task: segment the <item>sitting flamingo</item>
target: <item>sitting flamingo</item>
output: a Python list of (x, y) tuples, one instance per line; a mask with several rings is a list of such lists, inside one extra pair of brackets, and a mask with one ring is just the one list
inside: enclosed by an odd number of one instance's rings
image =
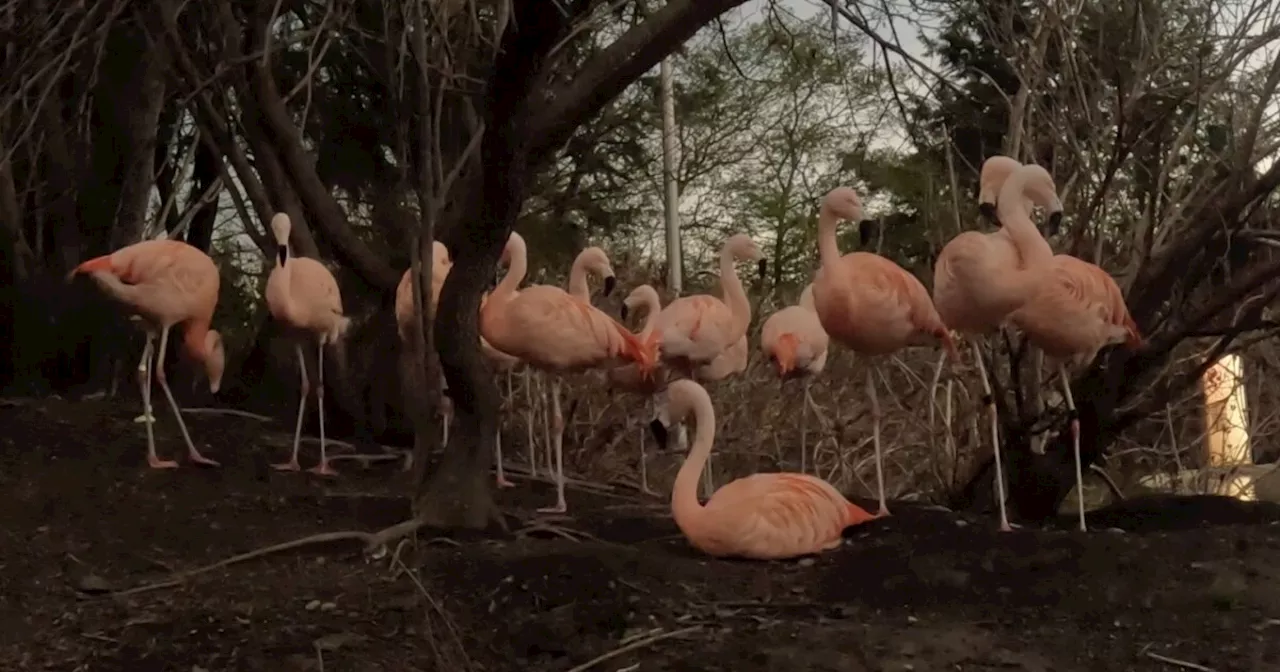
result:
[(850, 502), (828, 482), (807, 474), (785, 473), (756, 474), (730, 482), (716, 491), (704, 506), (699, 504), (696, 489), (700, 474), (710, 454), (715, 435), (715, 414), (708, 392), (694, 380), (682, 379), (671, 383), (651, 427), (657, 441), (665, 445), (668, 426), (693, 416), (695, 425), (693, 446), (675, 480), (672, 496), (672, 511), (676, 524), (693, 546), (712, 556), (760, 559), (783, 559), (835, 549), (840, 546), (842, 530), (872, 520), (875, 516)]

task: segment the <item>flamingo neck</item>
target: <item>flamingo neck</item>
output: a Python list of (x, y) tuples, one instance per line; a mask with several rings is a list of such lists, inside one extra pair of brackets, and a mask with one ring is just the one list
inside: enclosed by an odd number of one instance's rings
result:
[(687, 536), (695, 536), (701, 525), (704, 508), (698, 501), (697, 491), (702, 472), (708, 459), (714, 442), (715, 432), (715, 417), (708, 398), (697, 401), (694, 411), (695, 423), (695, 436), (690, 452), (678, 473), (674, 483), (671, 503), (673, 517), (680, 530)]
[(816, 307), (813, 292), (813, 285), (811, 284), (805, 287), (799, 299), (799, 306), (809, 311), (816, 312)]
[(838, 219), (836, 215), (824, 206), (820, 211), (818, 219), (818, 244), (821, 264), (825, 267), (831, 267), (837, 265), (841, 257), (840, 251), (837, 242), (837, 229)]
[(1002, 186), (997, 202), (997, 214), (1002, 226), (1000, 234), (1007, 235), (1018, 250), (1026, 268), (1038, 270), (1048, 267), (1054, 255), (1052, 249), (1031, 219), (1029, 204), (1026, 196), (1029, 175), (1024, 172), (1015, 172)]
[[(292, 270), (289, 262), (296, 264), (297, 260), (287, 245), (279, 245), (277, 255), (277, 263), (274, 273), (274, 288), (275, 300), (271, 302), (280, 310), (282, 318), (287, 322), (296, 322), (299, 313), (291, 290)], [(269, 285), (268, 290), (272, 289)]]
[(491, 294), (489, 303), (493, 303), (495, 299), (500, 299), (497, 304), (503, 303), (506, 299), (515, 294), (520, 284), (525, 278), (527, 271), (527, 250), (522, 244), (515, 244), (511, 252), (507, 272)]
[(736, 272), (734, 255), (727, 246), (721, 251), (719, 259), (721, 283), (724, 295), (723, 299), (732, 312), (735, 319), (735, 328), (743, 330), (747, 329), (751, 319), (751, 307), (742, 283)]
[(208, 357), (208, 349), (207, 336), (210, 331), (210, 323), (208, 319), (202, 318), (195, 318), (188, 321), (183, 340), (186, 351), (197, 361), (202, 362)]
[(587, 283), (587, 270), (586, 266), (587, 260), (585, 254), (579, 254), (575, 259), (570, 271), (568, 282), (569, 293), (575, 297), (584, 301), (590, 303), (590, 289)]
[(640, 334), (645, 337), (651, 334), (656, 324), (661, 308), (660, 301), (655, 293), (645, 296), (644, 304), (646, 308), (646, 314)]

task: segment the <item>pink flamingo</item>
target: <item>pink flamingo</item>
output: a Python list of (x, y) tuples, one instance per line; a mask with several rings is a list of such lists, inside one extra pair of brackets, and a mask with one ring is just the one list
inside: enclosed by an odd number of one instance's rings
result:
[(288, 245), (292, 222), (286, 213), (278, 213), (271, 219), (271, 227), (278, 246), (276, 264), (269, 276), (265, 292), (268, 307), (273, 317), (281, 322), (300, 339), (295, 346), (301, 378), (299, 404), (291, 459), (287, 463), (272, 465), (276, 470), (295, 471), (301, 469), (298, 460), (301, 432), (310, 387), (301, 339), (309, 334), (318, 340), (318, 383), (316, 391), (318, 409), (321, 459), (318, 465), (307, 471), (320, 475), (337, 475), (327, 458), (324, 412), (324, 352), (326, 345), (336, 343), (350, 327), (351, 320), (344, 316), (340, 292), (335, 278), (325, 266), (315, 259), (292, 256)]
[(1025, 333), (1028, 340), (1056, 364), (1062, 383), (1070, 420), (1077, 482), (1079, 529), (1087, 532), (1083, 500), (1082, 475), (1079, 441), (1079, 421), (1072, 395), (1068, 368), (1084, 367), (1093, 360), (1102, 347), (1122, 343), (1134, 350), (1143, 347), (1143, 338), (1125, 303), (1123, 295), (1113, 278), (1100, 267), (1069, 255), (1055, 255), (1052, 260), (1050, 279), (1041, 285), (1038, 295), (1013, 314), (1010, 320)]
[[(644, 397), (648, 400), (646, 405), (651, 406), (653, 397), (666, 385), (666, 368), (655, 368), (651, 376), (644, 376), (637, 365), (633, 363), (609, 369), (607, 373), (609, 383), (611, 387)], [(660, 298), (656, 290), (647, 283), (637, 287), (624, 299), (621, 311), (621, 319), (626, 320), (630, 312), (643, 311), (645, 316), (641, 330), (636, 335), (641, 342), (646, 342), (651, 334), (658, 315), (661, 310)], [(647, 494), (658, 494), (649, 487), (647, 479), (647, 460), (645, 444), (645, 428), (641, 425), (639, 438), (641, 491)]]
[(715, 414), (709, 395), (699, 383), (688, 379), (672, 382), (651, 426), (658, 443), (666, 444), (667, 427), (693, 417), (696, 430), (693, 445), (675, 480), (671, 501), (672, 513), (677, 525), (692, 545), (707, 554), (718, 557), (739, 557), (768, 560), (783, 559), (835, 549), (841, 546), (843, 529), (874, 519), (868, 512), (850, 502), (828, 482), (808, 474), (788, 473), (764, 473), (752, 475), (730, 482), (714, 492), (705, 505), (699, 505), (696, 483), (713, 446), (716, 425)]
[[(1061, 218), (1063, 207), (1050, 174), (1039, 165), (1017, 165), (1000, 186), (996, 219), (1004, 225), (992, 233), (966, 231), (953, 238), (938, 255), (934, 270), (933, 301), (939, 315), (948, 327), (965, 335), (981, 337), (1001, 328), (1013, 312), (1035, 298), (1048, 276), (1054, 253), (1031, 219), (1029, 195), (1033, 201), (1046, 204), (1050, 221)], [(979, 341), (974, 339), (972, 345), (989, 417), (996, 472), (997, 496), (1001, 531), (1011, 531), (1006, 511), (996, 408)], [(1008, 168), (1009, 157), (993, 157), (983, 164), (984, 184), (1000, 179), (989, 174)], [(940, 377), (942, 362), (940, 358), (934, 378), (934, 387)]]
[[(835, 237), (838, 220), (862, 221), (862, 205), (856, 192), (848, 187), (837, 187), (826, 195), (821, 206), (818, 221), (818, 242), (821, 264), (813, 283), (814, 306), (823, 328), (831, 338), (860, 354), (877, 357), (891, 354), (905, 347), (941, 342), (954, 361), (958, 359), (953, 340), (920, 281), (890, 260), (872, 253), (856, 252), (841, 256)], [(875, 377), (881, 365), (877, 361), (866, 371), (866, 386), (872, 409), (880, 517), (889, 513), (885, 497), (880, 432), (881, 413), (875, 387)]]
[(530, 366), (555, 375), (552, 386), (552, 405), (557, 477), (557, 505), (539, 511), (561, 513), (568, 511), (564, 491), (563, 452), (563, 418), (560, 408), (560, 391), (563, 374), (585, 370), (621, 360), (637, 362), (643, 375), (648, 375), (654, 366), (651, 353), (631, 332), (601, 311), (558, 287), (547, 285), (532, 285), (517, 292), (516, 288), (527, 273), (527, 249), (523, 238), (513, 232), (503, 253), (503, 260), (509, 263), (508, 271), (481, 310), (480, 327), (482, 335), (497, 349), (522, 360)]
[[(176, 461), (160, 460), (156, 454), (151, 397), (151, 365), (155, 354), (155, 375), (171, 408), (188, 448), (188, 458), (192, 463), (218, 467), (218, 462), (204, 457), (194, 446), (177, 404), (167, 384), (164, 365), (170, 328), (178, 324), (186, 323), (183, 341), (187, 355), (204, 366), (212, 392), (216, 394), (220, 388), (225, 362), (223, 341), (219, 333), (209, 328), (217, 302), (220, 280), (216, 265), (207, 254), (184, 242), (169, 240), (148, 240), (125, 247), (112, 253), (85, 261), (67, 275), (69, 282), (78, 274), (87, 273), (114, 299), (129, 306), (141, 315), (146, 326), (146, 340), (138, 371), (143, 400), (148, 447), (148, 463), (151, 468), (165, 469), (178, 467)], [(152, 349), (158, 331), (160, 336), (158, 352)]]
[(609, 297), (616, 285), (616, 277), (609, 258), (602, 248), (595, 246), (584, 248), (577, 256), (571, 268), (568, 280), (568, 290), (570, 294), (586, 302), (590, 302), (590, 288), (587, 281), (588, 274), (593, 274), (603, 279), (604, 286), (603, 294)]
[(980, 173), (979, 211), (981, 215), (999, 226), (996, 204), (1002, 186), (1009, 176), (1022, 165), (1019, 161), (1005, 155), (993, 155), (984, 161)]
[(801, 293), (798, 305), (787, 307), (774, 313), (764, 322), (761, 332), (761, 349), (775, 363), (779, 377), (783, 380), (798, 378), (804, 380), (804, 399), (802, 403), (801, 430), (801, 473), (805, 473), (807, 465), (807, 412), (811, 406), (819, 421), (823, 418), (810, 392), (812, 378), (824, 370), (828, 355), (829, 339), (814, 308), (813, 287), (810, 283)]
[[(412, 268), (406, 270), (397, 288), (395, 299), (395, 313), (402, 342), (408, 342), (408, 330), (414, 315), (412, 284)], [(433, 307), (438, 307), (440, 291), (452, 265), (449, 253), (445, 245), (438, 241), (433, 241), (431, 292), (430, 302)]]
[(765, 267), (765, 257), (756, 243), (746, 234), (736, 234), (726, 240), (720, 254), (720, 274), (724, 300), (710, 295), (694, 295), (678, 298), (667, 305), (659, 314), (646, 345), (651, 349), (657, 348), (661, 358), (664, 362), (692, 377), (697, 368), (713, 361), (745, 336), (751, 319), (751, 305), (735, 269), (735, 262), (741, 260), (758, 261), (762, 275)]

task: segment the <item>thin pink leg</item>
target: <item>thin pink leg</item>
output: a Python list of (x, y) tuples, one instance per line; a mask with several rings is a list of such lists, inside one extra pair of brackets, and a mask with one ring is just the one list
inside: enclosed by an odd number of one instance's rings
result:
[(872, 406), (873, 426), (873, 437), (876, 456), (876, 469), (879, 498), (879, 509), (876, 515), (881, 517), (890, 515), (886, 501), (883, 470), (883, 456), (880, 437), (880, 429), (881, 411), (876, 393), (874, 376), (875, 366), (868, 366), (866, 374), (866, 388)]
[(319, 420), (319, 432), (321, 456), (321, 462), (307, 471), (313, 474), (327, 476), (335, 476), (339, 473), (331, 467), (327, 457), (324, 405), (324, 359), (325, 339), (321, 337), (318, 349), (318, 382), (317, 393)]
[(557, 502), (555, 506), (538, 509), (539, 512), (548, 513), (567, 513), (567, 507), (565, 495), (565, 478), (563, 468), (563, 438), (564, 422), (560, 406), (560, 398), (561, 378), (555, 377), (551, 385), (552, 407), (552, 417), (557, 489)]
[(1060, 366), (1060, 376), (1063, 382), (1064, 396), (1070, 418), (1070, 429), (1072, 434), (1076, 481), (1077, 481), (1077, 495), (1079, 522), (1079, 531), (1087, 532), (1083, 494), (1082, 462), (1080, 452), (1080, 430), (1078, 416), (1071, 391), (1071, 380), (1067, 373), (1065, 366)]
[(154, 421), (151, 399), (151, 362), (154, 351), (153, 346), (155, 335), (148, 330), (142, 359), (138, 367), (138, 378), (144, 405), (144, 416), (148, 445), (148, 463), (151, 468), (158, 469), (169, 469), (178, 467), (177, 461), (159, 459), (156, 451), (153, 425)]
[(300, 389), (300, 398), (295, 426), (295, 434), (290, 462), (271, 465), (274, 469), (282, 471), (300, 471), (300, 466), (298, 458), (300, 443), (300, 437), (307, 401), (310, 391), (309, 379), (307, 374), (305, 361), (301, 345), (296, 343), (295, 349), (301, 374)]
[(175, 400), (167, 383), (164, 367), (164, 361), (167, 345), (167, 338), (169, 334), (169, 327), (165, 327), (162, 331), (159, 350), (157, 356), (156, 377), (169, 404), (188, 448), (189, 460), (195, 463), (210, 466), (219, 466), (219, 462), (203, 457), (195, 447), (181, 414), (180, 409)]

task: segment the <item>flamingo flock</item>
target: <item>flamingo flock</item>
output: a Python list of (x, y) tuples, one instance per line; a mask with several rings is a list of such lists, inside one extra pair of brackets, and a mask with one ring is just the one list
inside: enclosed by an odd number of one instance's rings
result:
[[(518, 365), (550, 379), (549, 450), (554, 457), (556, 502), (540, 512), (566, 513), (561, 399), (564, 380), (587, 371), (603, 371), (609, 386), (645, 401), (653, 414), (648, 429), (663, 447), (670, 428), (692, 423), (696, 434), (670, 495), (672, 517), (691, 545), (712, 556), (778, 559), (835, 549), (845, 528), (888, 515), (877, 382), (883, 359), (911, 346), (940, 347), (935, 386), (946, 358), (961, 363), (957, 339), (969, 340), (983, 387), (997, 476), (1000, 531), (1012, 530), (1005, 508), (998, 418), (980, 341), (1004, 328), (1017, 328), (1050, 359), (1063, 384), (1080, 486), (1079, 424), (1070, 390), (1069, 369), (1087, 365), (1108, 344), (1142, 347), (1142, 337), (1114, 280), (1097, 266), (1053, 251), (1032, 218), (1034, 205), (1045, 210), (1048, 229), (1055, 229), (1064, 213), (1052, 177), (1044, 168), (995, 155), (982, 165), (979, 211), (999, 228), (993, 232), (963, 231), (944, 247), (935, 264), (932, 292), (894, 261), (866, 251), (842, 253), (837, 244), (837, 226), (865, 220), (861, 198), (853, 188), (838, 186), (825, 195), (818, 208), (818, 268), (797, 302), (770, 315), (760, 328), (760, 350), (775, 367), (780, 382), (801, 381), (801, 473), (758, 473), (726, 483), (700, 504), (697, 491), (715, 443), (716, 413), (705, 385), (740, 373), (747, 368), (752, 307), (736, 267), (739, 262), (756, 262), (763, 277), (766, 261), (759, 245), (745, 233), (728, 237), (719, 254), (720, 297), (706, 294), (679, 297), (664, 306), (652, 285), (636, 286), (622, 303), (621, 318), (643, 312), (643, 326), (635, 333), (592, 303), (588, 275), (601, 278), (606, 296), (616, 287), (616, 277), (605, 250), (589, 246), (575, 260), (566, 289), (541, 283), (521, 287), (529, 268), (525, 239), (512, 231), (501, 255), (506, 274), (479, 308), (480, 346), (496, 370), (508, 374)], [(212, 392), (220, 388), (225, 359), (221, 336), (210, 328), (219, 288), (218, 270), (207, 254), (178, 241), (145, 241), (81, 263), (67, 278), (88, 273), (102, 289), (143, 318), (148, 333), (139, 372), (146, 422), (149, 466), (160, 469), (178, 466), (157, 456), (151, 414), (151, 368), (173, 410), (193, 463), (218, 466), (196, 450), (167, 384), (163, 364), (171, 327), (183, 324), (182, 351), (205, 367)], [(281, 212), (270, 221), (278, 251), (264, 291), (268, 310), (294, 340), (300, 374), (300, 394), (291, 459), (275, 469), (297, 472), (302, 422), (311, 388), (303, 344), (315, 341), (321, 460), (309, 472), (333, 477), (326, 446), (323, 384), (325, 348), (337, 346), (350, 327), (334, 275), (321, 262), (292, 254), (290, 218)], [(809, 384), (824, 372), (832, 343), (867, 357), (864, 387), (870, 405), (879, 509), (874, 515), (851, 503), (828, 482), (807, 473), (806, 420), (809, 411), (825, 423)], [(410, 347), (416, 318), (411, 273), (406, 271), (396, 291), (395, 313), (404, 347)], [(433, 248), (430, 303), (434, 306), (451, 267), (449, 251), (438, 241)], [(649, 493), (642, 424), (640, 447), (640, 488)], [(498, 487), (511, 486), (502, 473), (501, 433), (498, 428)], [(445, 405), (443, 429), (447, 436), (450, 413)], [(1087, 529), (1081, 500), (1078, 526)]]

